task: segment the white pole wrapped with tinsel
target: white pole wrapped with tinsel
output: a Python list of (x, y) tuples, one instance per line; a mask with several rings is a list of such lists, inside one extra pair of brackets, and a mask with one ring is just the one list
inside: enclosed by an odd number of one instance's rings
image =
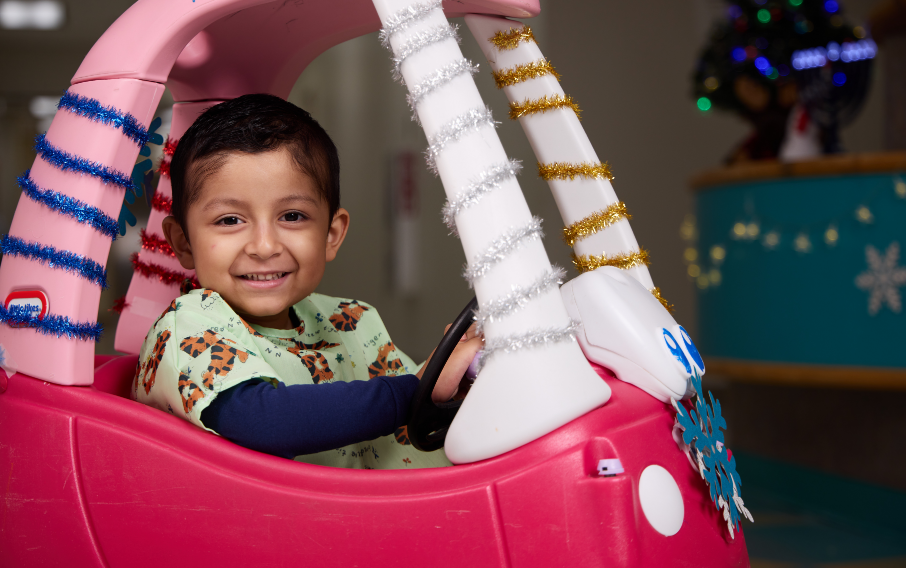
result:
[(621, 267), (650, 290), (655, 289), (647, 268), (648, 254), (638, 244), (628, 222), (629, 215), (625, 204), (619, 200), (610, 182), (613, 177), (609, 165), (600, 161), (580, 123), (578, 104), (564, 92), (553, 64), (543, 56), (530, 28), (519, 22), (502, 18), (468, 14), (465, 20), (491, 66), (497, 86), (502, 89), (510, 101), (510, 117), (519, 120), (538, 160), (538, 174), (548, 182), (566, 227), (564, 237), (568, 245), (574, 248), (574, 261), (578, 270), (582, 273), (604, 265)]
[(497, 87), (503, 90), (510, 102), (510, 118), (520, 122), (538, 160), (538, 174), (548, 182), (564, 222), (563, 239), (574, 250), (573, 261), (581, 275), (563, 286), (562, 292), (569, 314), (584, 325), (579, 338), (583, 351), (590, 360), (610, 368), (621, 379), (634, 384), (661, 400), (684, 398), (691, 394), (690, 379), (694, 363), (702, 374), (705, 367), (692, 342), (668, 312), (672, 308), (654, 285), (648, 270), (649, 254), (637, 242), (629, 223), (630, 215), (625, 204), (619, 200), (610, 182), (613, 177), (609, 165), (599, 160), (579, 120), (580, 106), (560, 86), (558, 73), (541, 52), (529, 27), (507, 18), (467, 14), (466, 22), (491, 66)]
[(445, 451), (453, 463), (466, 463), (494, 457), (531, 441), (607, 402), (611, 391), (588, 364), (574, 339), (576, 328), (566, 312), (557, 287), (563, 272), (552, 266), (542, 245), (540, 220), (531, 216), (516, 178), (519, 166), (507, 157), (494, 128), (496, 123), (482, 100), (472, 78), (476, 66), (462, 57), (455, 28), (446, 20), (439, 1), (417, 3), (410, 0), (374, 0), (383, 25), (382, 39), (393, 52), (394, 75), (409, 88), (409, 101), (428, 138), (427, 160), (430, 168), (441, 178), (448, 198), (444, 214), (461, 239), (468, 262), (464, 276), (475, 289), (485, 342), (479, 375), (447, 433)]

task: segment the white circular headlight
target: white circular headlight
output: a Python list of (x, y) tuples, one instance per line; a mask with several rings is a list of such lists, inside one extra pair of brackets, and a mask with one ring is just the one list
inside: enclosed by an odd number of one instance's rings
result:
[(684, 503), (678, 485), (670, 473), (664, 468), (658, 465), (650, 465), (642, 472), (639, 482), (639, 497), (642, 509), (647, 520), (657, 532), (666, 536), (672, 536), (680, 530), (684, 517)]

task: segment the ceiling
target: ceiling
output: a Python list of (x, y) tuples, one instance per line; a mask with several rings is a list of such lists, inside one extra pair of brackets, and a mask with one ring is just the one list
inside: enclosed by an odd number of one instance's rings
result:
[(133, 2), (132, 0), (64, 0), (67, 6), (67, 20), (62, 28), (55, 30), (0, 30), (0, 97), (13, 100), (29, 98), (36, 95), (59, 95), (68, 87), (69, 82), (85, 55), (97, 39)]

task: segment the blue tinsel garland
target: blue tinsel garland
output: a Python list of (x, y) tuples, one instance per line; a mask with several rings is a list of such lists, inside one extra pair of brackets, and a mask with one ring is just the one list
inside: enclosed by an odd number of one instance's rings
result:
[(148, 130), (141, 126), (136, 118), (129, 113), (124, 113), (112, 106), (108, 107), (103, 106), (98, 100), (81, 96), (66, 91), (59, 101), (58, 109), (66, 110), (78, 115), (100, 123), (122, 129), (123, 133), (137, 144), (141, 146), (147, 143), (149, 138)]
[(90, 226), (114, 240), (118, 232), (118, 222), (98, 209), (81, 201), (54, 191), (42, 189), (34, 183), (30, 176), (30, 170), (27, 170), (23, 175), (17, 178), (19, 186), (29, 198), (59, 213), (73, 218), (79, 222)]
[(74, 273), (98, 285), (103, 289), (107, 289), (107, 274), (105, 269), (95, 261), (69, 251), (62, 251), (50, 246), (43, 245), (36, 243), (31, 243), (9, 235), (3, 235), (0, 239), (0, 249), (4, 255), (20, 256), (38, 261), (51, 267)]
[(0, 302), (0, 322), (13, 326), (22, 326), (35, 329), (46, 335), (66, 336), (70, 338), (98, 341), (103, 331), (102, 325), (96, 322), (85, 323), (75, 322), (64, 316), (46, 314), (43, 318), (33, 315), (26, 306), (18, 306), (14, 305), (7, 308)]
[(72, 155), (55, 147), (47, 141), (45, 133), (36, 137), (35, 150), (43, 159), (55, 167), (65, 171), (73, 171), (99, 178), (105, 183), (113, 183), (130, 191), (134, 188), (131, 177), (124, 173), (105, 166), (97, 162), (90, 161), (80, 157)]

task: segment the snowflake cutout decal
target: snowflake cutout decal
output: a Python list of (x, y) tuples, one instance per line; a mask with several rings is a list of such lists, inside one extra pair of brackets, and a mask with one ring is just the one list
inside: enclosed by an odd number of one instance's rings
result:
[(879, 312), (885, 302), (894, 313), (900, 313), (902, 308), (902, 301), (899, 288), (906, 285), (906, 268), (898, 266), (899, 256), (899, 243), (895, 241), (888, 246), (883, 258), (877, 249), (870, 245), (866, 245), (866, 259), (869, 270), (858, 275), (855, 281), (856, 286), (861, 290), (870, 292), (868, 313), (873, 316)]
[(17, 369), (15, 364), (10, 356), (8, 351), (0, 344), (0, 369), (3, 369), (6, 373), (8, 377), (16, 373)]
[(754, 523), (752, 515), (744, 505), (740, 492), (741, 480), (736, 470), (736, 462), (730, 451), (725, 448), (723, 431), (726, 427), (726, 420), (722, 417), (720, 404), (709, 391), (710, 406), (703, 393), (700, 373), (695, 369), (692, 380), (696, 393), (694, 407), (690, 410), (675, 400), (670, 400), (677, 412), (676, 421), (683, 432), (682, 440), (687, 445), (702, 477), (708, 485), (711, 498), (717, 509), (723, 511), (723, 517), (727, 524), (731, 537), (735, 539), (735, 530), (739, 529), (740, 513)]
[[(136, 217), (126, 205), (135, 203), (135, 197), (141, 197), (145, 193), (151, 198), (151, 185), (154, 173), (152, 159), (146, 159), (135, 164), (131, 176), (133, 188), (125, 192), (124, 199), (118, 219), (120, 236), (125, 236), (127, 225), (135, 226), (137, 221)], [(148, 144), (163, 145), (164, 141), (163, 136), (156, 132), (162, 124), (162, 118), (156, 117), (148, 127), (149, 135), (148, 143), (142, 146), (139, 153), (140, 156), (147, 157), (151, 155), (151, 150)]]

